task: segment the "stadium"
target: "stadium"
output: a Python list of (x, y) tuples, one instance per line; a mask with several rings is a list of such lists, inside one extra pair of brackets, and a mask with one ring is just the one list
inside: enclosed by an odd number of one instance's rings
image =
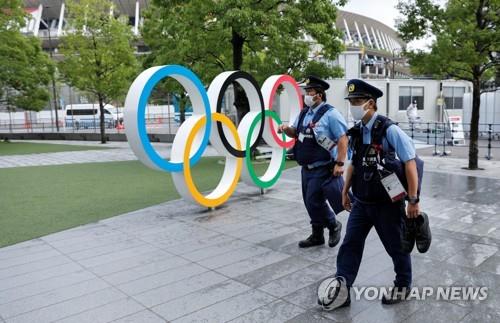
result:
[[(343, 33), (344, 50), (335, 61), (326, 63), (341, 66), (344, 71), (344, 78), (329, 80), (332, 86), (328, 93), (328, 101), (336, 107), (348, 118), (348, 107), (344, 99), (346, 80), (354, 78), (363, 78), (383, 91), (385, 96), (379, 100), (378, 105), (381, 112), (400, 122), (407, 122), (406, 110), (411, 103), (416, 103), (419, 118), (423, 122), (447, 122), (449, 117), (457, 117), (466, 122), (469, 120), (471, 105), (471, 83), (465, 81), (447, 80), (419, 79), (412, 77), (407, 61), (401, 54), (406, 45), (398, 36), (396, 31), (383, 23), (371, 18), (350, 12), (338, 10), (336, 25)], [(59, 37), (68, 32), (65, 17), (66, 8), (63, 0), (24, 1), (26, 11), (32, 14), (23, 32), (39, 37), (42, 41), (43, 49), (51, 54), (55, 60), (62, 58), (58, 53)], [(140, 39), (140, 29), (143, 22), (142, 13), (150, 5), (148, 0), (115, 0), (113, 10), (117, 14), (127, 16), (130, 27), (134, 34), (139, 36), (135, 46), (137, 55), (147, 53), (148, 49)], [(481, 123), (497, 123), (500, 119), (500, 112), (495, 108), (498, 92), (490, 93), (487, 100), (483, 100)], [(69, 104), (82, 104), (89, 103), (87, 98), (74, 89), (62, 85), (59, 91), (58, 105), (63, 108)], [(30, 112), (30, 118), (47, 118), (48, 113), (54, 109), (48, 106), (46, 111), (42, 111), (43, 117)], [(309, 59), (323, 61), (322, 57), (316, 55), (312, 45)], [(168, 117), (173, 119), (178, 111), (168, 108)], [(18, 118), (27, 118), (25, 114)]]

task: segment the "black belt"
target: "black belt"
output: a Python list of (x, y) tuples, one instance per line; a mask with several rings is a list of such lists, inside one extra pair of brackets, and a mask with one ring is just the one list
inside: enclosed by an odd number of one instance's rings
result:
[(308, 170), (313, 170), (325, 167), (331, 168), (335, 165), (335, 161), (334, 161), (332, 162), (331, 162), (327, 164), (315, 166), (310, 167), (312, 166), (310, 165), (305, 165), (304, 168)]
[(390, 204), (398, 205), (396, 204), (403, 202), (404, 204), (404, 200), (393, 202), (389, 199), (380, 201), (381, 200), (364, 200), (359, 198), (354, 195), (353, 196), (354, 200), (362, 204), (367, 205), (392, 205)]

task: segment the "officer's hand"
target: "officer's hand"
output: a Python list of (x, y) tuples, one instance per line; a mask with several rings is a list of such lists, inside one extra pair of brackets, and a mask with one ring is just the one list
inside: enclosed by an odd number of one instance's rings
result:
[(418, 203), (414, 204), (412, 204), (408, 203), (407, 208), (407, 217), (410, 218), (417, 218), (420, 212), (419, 205)]
[(283, 132), (287, 130), (285, 129), (289, 127), (288, 126), (283, 124), (279, 126), (277, 131), (279, 135), (280, 134), (283, 133)]
[(342, 192), (342, 204), (345, 210), (348, 210), (346, 211), (351, 212), (352, 207), (350, 198), (347, 192)]
[(342, 176), (344, 171), (344, 167), (343, 166), (335, 165), (334, 167), (333, 174), (335, 177)]

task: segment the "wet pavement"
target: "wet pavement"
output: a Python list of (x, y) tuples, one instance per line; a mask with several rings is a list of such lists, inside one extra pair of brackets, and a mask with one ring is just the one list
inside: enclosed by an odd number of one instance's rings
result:
[[(412, 251), (414, 287), (463, 286), (488, 286), (487, 300), (414, 300), (391, 306), (382, 305), (380, 301), (363, 299), (353, 302), (350, 307), (326, 313), (316, 303), (316, 288), (321, 280), (335, 272), (335, 260), (338, 248), (318, 247), (305, 250), (297, 248), (297, 241), (307, 236), (310, 230), (301, 196), (298, 167), (285, 171), (275, 188), (261, 195), (258, 190), (240, 183), (236, 192), (227, 204), (211, 212), (181, 200), (173, 201), (0, 249), (0, 322), (227, 322), (500, 322), (500, 251), (500, 173), (491, 165), (491, 176), (480, 177), (464, 176), (458, 165), (438, 159), (428, 159), (423, 183), (421, 208), (429, 214), (433, 237), (431, 249), (425, 254)], [(373, 229), (368, 237), (356, 286), (391, 286), (394, 276), (391, 261)], [(345, 226), (348, 214), (343, 212), (337, 217)], [(441, 164), (439, 172), (431, 171)]]

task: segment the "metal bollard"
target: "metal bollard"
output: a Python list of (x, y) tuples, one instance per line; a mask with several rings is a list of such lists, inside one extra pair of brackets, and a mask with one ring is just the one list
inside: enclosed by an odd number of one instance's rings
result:
[(450, 126), (451, 141), (451, 145), (454, 146), (454, 134), (455, 130)]
[(443, 150), (440, 156), (446, 156), (449, 154), (446, 151), (446, 125), (447, 124), (443, 123)]
[(492, 158), (491, 151), (492, 131), (492, 124), (489, 124), (488, 127), (488, 148), (487, 155), (484, 157), (488, 160), (491, 160)]
[(427, 123), (427, 144), (431, 143), (430, 142), (430, 125), (428, 121)]
[(434, 132), (435, 136), (434, 137), (434, 150), (433, 155), (435, 156), (439, 154), (440, 153), (437, 149), (437, 123), (433, 124), (435, 125)]

